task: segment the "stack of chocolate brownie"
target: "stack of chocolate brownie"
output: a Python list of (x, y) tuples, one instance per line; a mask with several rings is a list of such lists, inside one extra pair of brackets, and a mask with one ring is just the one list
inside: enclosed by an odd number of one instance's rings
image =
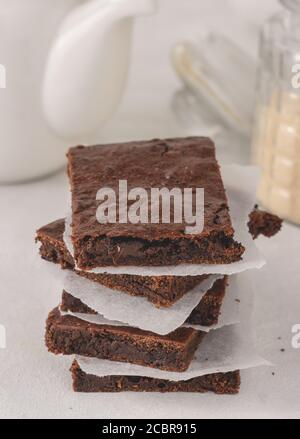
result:
[[(157, 140), (100, 146), (70, 148), (68, 155), (68, 172), (72, 194), (71, 241), (69, 245), (65, 220), (58, 220), (38, 230), (36, 239), (41, 243), (40, 252), (44, 259), (56, 263), (93, 283), (149, 302), (155, 307), (170, 308), (192, 290), (208, 279), (209, 275), (186, 276), (164, 275), (149, 276), (126, 273), (128, 267), (172, 267), (185, 264), (230, 264), (243, 259), (244, 246), (235, 240), (226, 194), (215, 154), (214, 144), (207, 138), (192, 138)], [(124, 322), (117, 325), (113, 322), (104, 324), (94, 323), (92, 317), (98, 315), (99, 310), (94, 310), (67, 291), (63, 291), (61, 305), (50, 313), (46, 327), (46, 345), (53, 354), (76, 355), (132, 364), (173, 372), (184, 372), (189, 368), (206, 335), (205, 331), (183, 326), (166, 336), (129, 326)], [(98, 191), (103, 187), (111, 189), (118, 193), (119, 181), (127, 181), (128, 190), (141, 187), (149, 191), (153, 188), (194, 188), (204, 188), (205, 199), (203, 232), (196, 234), (186, 234), (186, 222), (165, 224), (160, 223), (150, 224), (120, 222), (101, 224), (97, 221)], [(75, 358), (71, 368), (74, 390), (85, 392), (155, 391), (160, 392), (213, 392), (221, 394), (233, 394), (239, 392), (240, 376), (238, 371), (206, 375), (185, 381), (164, 380), (145, 376), (98, 376), (85, 373)], [(194, 326), (213, 327), (218, 321), (228, 281), (227, 275), (219, 278), (207, 292), (186, 321)], [(249, 225), (252, 234), (256, 236), (261, 233), (272, 235), (280, 229), (280, 220), (267, 216), (268, 226), (264, 227), (263, 215), (259, 219), (259, 231), (255, 226), (257, 215), (261, 215), (258, 210), (253, 212)], [(118, 268), (120, 272), (112, 273), (112, 268)]]

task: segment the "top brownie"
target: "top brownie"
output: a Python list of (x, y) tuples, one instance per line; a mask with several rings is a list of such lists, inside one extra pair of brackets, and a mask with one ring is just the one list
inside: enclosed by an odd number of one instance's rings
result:
[[(196, 263), (203, 264), (230, 263), (241, 259), (244, 250), (243, 246), (234, 240), (234, 231), (231, 223), (226, 195), (215, 153), (215, 148), (211, 139), (200, 137), (183, 138), (134, 142), (86, 147), (80, 146), (70, 149), (68, 155), (68, 170), (72, 193), (72, 236), (76, 263), (82, 269), (91, 269), (97, 267), (131, 265), (147, 266), (176, 265), (183, 263)], [(204, 208), (204, 230), (197, 234), (186, 234), (186, 225), (184, 220), (179, 224), (135, 224), (128, 223), (100, 224), (97, 220), (96, 214), (100, 201), (96, 200), (98, 191), (103, 188), (111, 188), (118, 194), (119, 180), (127, 180), (128, 190), (138, 187), (146, 189), (148, 193), (153, 188), (194, 188), (203, 188), (205, 201)]]

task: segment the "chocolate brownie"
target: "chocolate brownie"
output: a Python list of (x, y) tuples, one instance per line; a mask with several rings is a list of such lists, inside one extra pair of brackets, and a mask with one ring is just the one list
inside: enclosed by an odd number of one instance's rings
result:
[[(234, 240), (234, 232), (231, 222), (227, 199), (215, 153), (215, 146), (210, 139), (202, 137), (183, 138), (134, 142), (86, 147), (81, 146), (70, 149), (68, 155), (68, 171), (72, 194), (72, 235), (75, 257), (78, 267), (84, 270), (108, 266), (156, 266), (177, 265), (182, 263), (201, 264), (226, 264), (240, 260), (245, 249), (242, 245)], [(187, 223), (183, 219), (181, 224), (176, 224), (172, 218), (170, 224), (136, 224), (116, 222), (112, 224), (99, 224), (96, 215), (100, 202), (96, 200), (99, 189), (110, 188), (118, 194), (120, 180), (126, 180), (128, 189), (139, 188), (146, 189), (150, 200), (151, 188), (168, 189), (203, 188), (205, 193), (204, 214), (204, 230), (197, 234), (186, 234)], [(120, 213), (117, 209), (117, 219)], [(173, 205), (171, 219), (174, 212)]]
[(218, 323), (222, 305), (224, 297), (226, 293), (226, 289), (228, 281), (228, 277), (226, 276), (222, 279), (217, 280), (213, 286), (204, 296), (197, 307), (193, 311), (187, 320), (187, 323), (195, 325), (199, 325), (203, 326), (208, 327), (215, 325)]
[(110, 393), (131, 391), (134, 392), (158, 392), (162, 393), (173, 392), (185, 392), (202, 393), (213, 392), (217, 394), (223, 395), (227, 394), (232, 395), (239, 393), (240, 385), (240, 371), (225, 373), (217, 373), (191, 379), (187, 381), (180, 381), (176, 382), (166, 380), (134, 376), (112, 376), (100, 377), (86, 373), (81, 369), (76, 360), (74, 360), (71, 369), (74, 391), (90, 393), (97, 392)]
[(49, 315), (47, 320), (45, 341), (49, 351), (55, 354), (73, 355), (73, 354), (141, 365), (169, 371), (180, 372), (187, 370), (193, 358), (194, 354), (206, 334), (191, 328), (180, 327), (166, 337), (136, 328), (93, 324), (70, 315), (62, 315), (57, 307)]
[[(156, 277), (127, 275), (94, 274), (81, 271), (77, 271), (77, 274), (104, 285), (109, 288), (118, 290), (132, 295), (136, 295), (145, 297), (157, 306), (168, 307), (172, 305), (182, 297), (186, 293), (207, 278), (207, 276), (197, 276), (193, 277), (189, 276), (178, 277), (172, 276), (160, 276)], [(73, 258), (66, 248), (63, 238), (65, 227), (65, 219), (59, 219), (39, 229), (37, 232), (36, 240), (41, 243), (40, 250), (41, 257), (47, 261), (60, 264), (62, 268), (74, 269), (74, 262)], [(249, 216), (248, 228), (254, 239), (261, 235), (268, 237), (273, 236), (281, 230), (282, 220), (276, 216), (260, 210), (256, 207)]]
[[(209, 327), (218, 323), (220, 313), (222, 304), (225, 294), (227, 282), (227, 276), (222, 279), (216, 281), (212, 288), (207, 292), (198, 305), (187, 320), (187, 323)], [(62, 300), (60, 308), (63, 312), (81, 313), (95, 315), (98, 313), (90, 308), (79, 299), (64, 291), (62, 295)]]
[(255, 206), (255, 208), (249, 216), (249, 222), (248, 224), (249, 230), (255, 240), (261, 234), (267, 237), (271, 237), (277, 234), (281, 230), (282, 226), (283, 220), (276, 216), (267, 212), (259, 210), (258, 206)]
[[(81, 271), (76, 271), (77, 274), (99, 283), (109, 288), (124, 292), (134, 296), (141, 296), (147, 298), (147, 300), (159, 307), (170, 307), (192, 289), (205, 280), (209, 276), (182, 276), (178, 277), (174, 276), (147, 276), (125, 275), (95, 274)], [(71, 255), (68, 251), (63, 240), (64, 226), (64, 220), (62, 219), (46, 225), (37, 231), (37, 241), (41, 242), (40, 253), (42, 258), (48, 261), (60, 264), (64, 268), (74, 269), (74, 261)]]
[(40, 250), (40, 254), (42, 258), (50, 262), (60, 264), (63, 269), (74, 269), (75, 266), (73, 257), (69, 252), (65, 244), (63, 235), (65, 230), (65, 219), (59, 219), (44, 226), (37, 230), (36, 235), (36, 242), (41, 242)]

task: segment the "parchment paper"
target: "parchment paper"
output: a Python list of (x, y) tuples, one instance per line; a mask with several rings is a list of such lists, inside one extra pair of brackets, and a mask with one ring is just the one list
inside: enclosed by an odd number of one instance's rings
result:
[(259, 366), (267, 366), (272, 364), (258, 355), (256, 351), (252, 326), (252, 285), (251, 280), (248, 275), (244, 272), (244, 283), (248, 285), (248, 289), (244, 293), (243, 305), (241, 308), (241, 323), (224, 327), (208, 333), (199, 347), (188, 371), (181, 373), (168, 372), (146, 367), (139, 366), (127, 363), (122, 363), (84, 357), (76, 356), (77, 361), (84, 372), (98, 376), (120, 375), (141, 376), (178, 381), (181, 380), (188, 380), (195, 377), (213, 373), (224, 372), (246, 369)]
[[(130, 326), (164, 335), (168, 334), (183, 324), (208, 290), (212, 287), (216, 280), (223, 277), (219, 275), (212, 275), (188, 293), (170, 308), (157, 308), (143, 297), (131, 296), (122, 292), (110, 289), (97, 283), (81, 277), (71, 272), (67, 272), (64, 284), (64, 290), (81, 300), (85, 304), (106, 318), (107, 320), (125, 323)], [(93, 316), (93, 322), (96, 316)]]
[[(90, 271), (94, 273), (127, 274), (145, 276), (160, 276), (169, 275), (178, 276), (212, 274), (225, 274), (230, 275), (253, 269), (261, 269), (265, 264), (265, 260), (257, 248), (248, 230), (248, 216), (253, 209), (256, 198), (256, 192), (259, 176), (259, 171), (254, 167), (250, 167), (235, 165), (222, 166), (222, 175), (228, 198), (233, 226), (235, 230), (235, 239), (243, 244), (246, 249), (242, 260), (231, 264), (202, 265), (196, 264), (184, 264), (176, 266), (154, 267), (141, 267), (133, 266), (127, 267), (123, 266), (117, 267), (99, 267)], [(66, 246), (72, 255), (74, 255), (73, 245), (71, 240), (70, 213), (67, 217), (64, 238)]]
[[(206, 332), (220, 328), (229, 325), (237, 323), (240, 321), (240, 304), (243, 299), (245, 291), (243, 278), (238, 275), (234, 275), (230, 279), (223, 302), (218, 323), (209, 327), (200, 325), (184, 324), (182, 325)], [(103, 317), (104, 312), (100, 310), (98, 315), (68, 312), (63, 314), (69, 314), (88, 322), (99, 324), (104, 324), (116, 326), (129, 326), (128, 323), (121, 322), (115, 320), (111, 321)], [(167, 328), (162, 332), (155, 332), (164, 335), (171, 332), (179, 327), (178, 321), (186, 322), (180, 315), (180, 310), (178, 309), (175, 316), (174, 321), (168, 319), (164, 327)], [(155, 324), (156, 318), (160, 325), (162, 324), (161, 319), (163, 319), (166, 313), (161, 313), (160, 310), (152, 306), (148, 311), (151, 315), (151, 319), (153, 319), (153, 327), (158, 326)], [(145, 307), (143, 306), (146, 305), (138, 300), (138, 304), (134, 306), (138, 315), (140, 313), (139, 306)], [(120, 307), (119, 316), (122, 312), (123, 300), (123, 294), (120, 300)], [(143, 298), (131, 298), (131, 300), (140, 299), (144, 302)], [(127, 315), (125, 311), (124, 315), (124, 319), (127, 319)], [(188, 293), (192, 300), (193, 293)], [(82, 297), (82, 293), (78, 295)], [(111, 311), (109, 307), (107, 311)], [(144, 326), (142, 329), (147, 329)], [(134, 315), (132, 319), (136, 318)], [(201, 293), (200, 296), (203, 297)]]

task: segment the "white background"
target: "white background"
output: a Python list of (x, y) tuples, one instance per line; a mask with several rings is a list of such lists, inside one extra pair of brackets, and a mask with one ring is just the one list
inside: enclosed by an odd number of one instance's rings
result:
[[(300, 322), (300, 263), (299, 259), (300, 241), (299, 227), (285, 225), (282, 233), (272, 240), (260, 239), (258, 243), (268, 261), (268, 266), (258, 273), (254, 272), (256, 287), (255, 319), (260, 353), (274, 363), (274, 367), (257, 369), (243, 372), (241, 393), (237, 396), (193, 395), (187, 394), (155, 395), (143, 394), (89, 395), (72, 393), (69, 373), (70, 359), (55, 357), (47, 353), (43, 340), (45, 320), (49, 311), (58, 304), (61, 291), (60, 271), (39, 259), (34, 242), (34, 232), (40, 226), (65, 215), (68, 192), (67, 180), (63, 172), (47, 179), (24, 185), (0, 187), (0, 324), (5, 325), (7, 332), (7, 349), (0, 349), (0, 418), (18, 417), (22, 418), (41, 417), (88, 417), (103, 418), (132, 417), (207, 418), (272, 417), (300, 417), (300, 350), (292, 349), (292, 326)], [(183, 39), (194, 38), (206, 29), (211, 27), (236, 38), (250, 52), (255, 53), (258, 18), (262, 20), (277, 7), (277, 1), (230, 0), (160, 0), (160, 13), (154, 17), (141, 19), (137, 22), (128, 88), (120, 109), (111, 122), (103, 129), (101, 141), (107, 141), (190, 134), (176, 122), (170, 107), (172, 96), (180, 86), (169, 62), (169, 51), (173, 44)]]

